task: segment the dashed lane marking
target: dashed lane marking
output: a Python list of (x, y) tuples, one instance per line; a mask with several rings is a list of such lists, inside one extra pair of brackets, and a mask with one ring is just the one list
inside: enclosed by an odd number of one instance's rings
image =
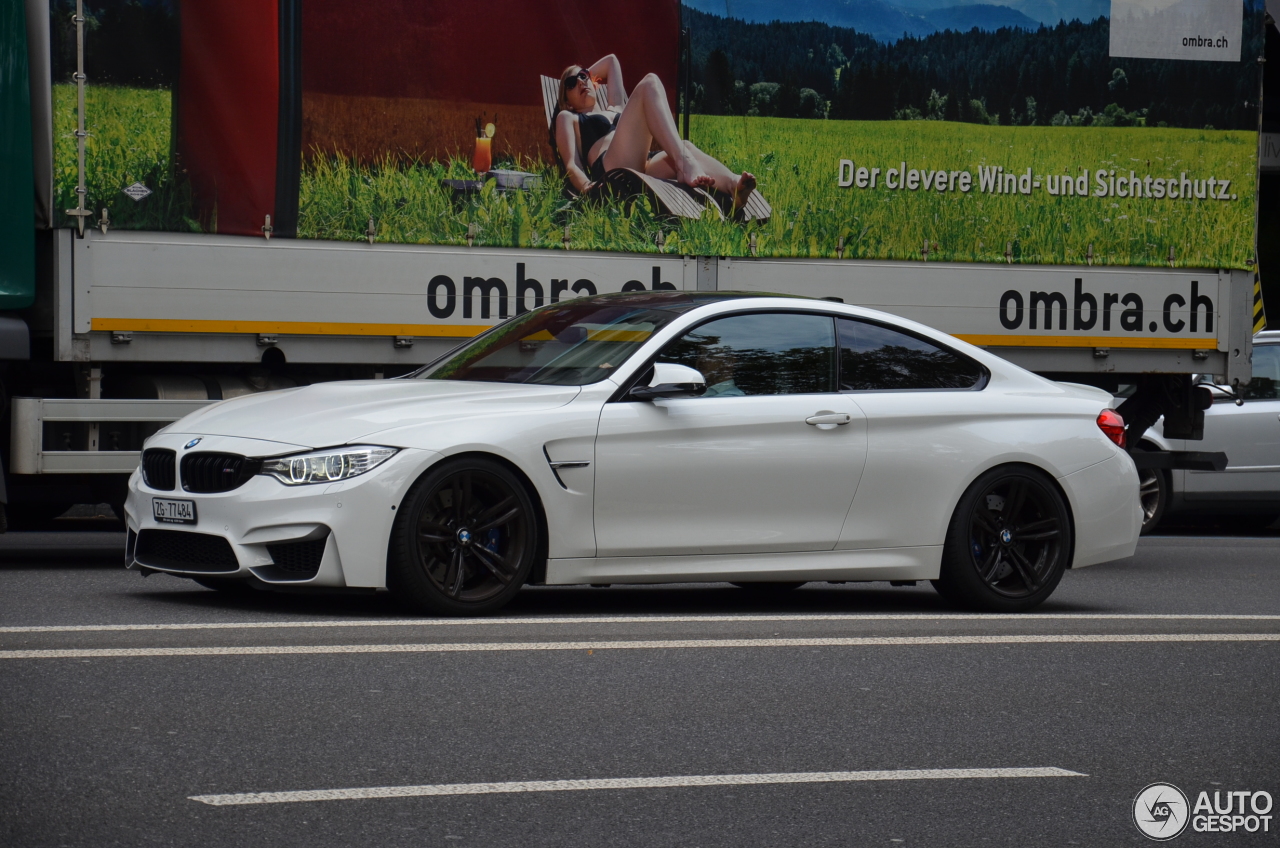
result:
[(441, 643), (265, 646), (94, 648), (13, 650), (0, 651), (0, 660), (27, 659), (64, 659), (353, 654), (558, 651), (651, 650), (735, 648), (877, 647), (894, 646), (1056, 644), (1174, 643), (1280, 642), (1280, 633), (1215, 633), (1211, 634), (1028, 634), (937, 636), (657, 640)]
[(932, 614), (854, 614), (694, 615), (539, 617), (424, 619), (382, 619), (232, 622), (207, 622), (71, 625), (28, 625), (0, 627), (0, 633), (119, 632), (163, 630), (218, 630), (308, 628), (545, 625), (780, 622), (934, 621), (940, 622), (985, 620), (1056, 621), (1280, 621), (1280, 615), (1215, 614), (1056, 614), (1052, 613), (972, 614)]
[(417, 785), (190, 796), (190, 800), (218, 806), (346, 800), (361, 800), (433, 796), (456, 796), (513, 793), (762, 785), (958, 779), (1086, 777), (1086, 774), (1053, 767), (1024, 768), (921, 769), (899, 770), (668, 776), (660, 777)]

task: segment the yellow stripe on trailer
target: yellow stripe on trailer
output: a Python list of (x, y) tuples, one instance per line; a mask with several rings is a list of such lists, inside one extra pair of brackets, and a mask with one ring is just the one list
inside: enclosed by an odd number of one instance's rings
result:
[(1216, 349), (1217, 339), (1212, 337), (1192, 338), (1158, 337), (1056, 336), (955, 334), (957, 338), (980, 347), (1074, 347), (1154, 349)]
[[(398, 336), (470, 338), (490, 328), (483, 325), (403, 324), (158, 319), (93, 318), (90, 323), (92, 331), (239, 334), (272, 334), (350, 336)], [(1211, 349), (1217, 347), (1215, 338), (999, 335), (956, 334), (958, 338), (980, 347), (1081, 347), (1159, 349)], [(647, 331), (598, 330), (591, 333), (592, 340), (641, 342), (652, 333)], [(1262, 314), (1260, 284), (1255, 282), (1255, 320)], [(1265, 327), (1265, 315), (1259, 324), (1255, 323), (1255, 332)]]
[(399, 324), (357, 323), (194, 320), (161, 319), (93, 318), (90, 325), (92, 331), (186, 333), (323, 335), (332, 336), (402, 336), (470, 338), (490, 328), (486, 325)]

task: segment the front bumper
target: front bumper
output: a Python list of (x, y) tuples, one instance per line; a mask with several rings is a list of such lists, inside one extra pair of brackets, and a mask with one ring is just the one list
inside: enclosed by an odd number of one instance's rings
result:
[[(368, 473), (340, 482), (288, 487), (270, 476), (258, 475), (232, 491), (210, 494), (185, 492), (180, 479), (173, 491), (149, 489), (138, 470), (130, 478), (125, 510), (128, 533), (126, 561), (129, 568), (144, 568), (190, 577), (255, 578), (267, 584), (384, 588), (387, 545), (395, 513), (409, 486), (438, 455), (428, 451), (405, 449)], [(205, 435), (192, 451), (227, 452), (253, 456), (268, 456), (310, 449), (271, 442)], [(153, 516), (153, 497), (194, 501), (196, 524), (176, 524), (157, 521)], [(175, 450), (180, 460), (195, 433), (157, 436), (147, 446)]]

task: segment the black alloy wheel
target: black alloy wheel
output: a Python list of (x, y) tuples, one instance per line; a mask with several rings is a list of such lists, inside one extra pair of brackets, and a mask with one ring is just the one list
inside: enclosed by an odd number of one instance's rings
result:
[(441, 464), (423, 476), (405, 498), (393, 527), (388, 570), (388, 587), (417, 610), (446, 614), (480, 614), (494, 611), (509, 601), (527, 580), (539, 548), (539, 525), (533, 504), (523, 483), (502, 464), (483, 458), (465, 458)]
[(1045, 600), (1055, 589), (1073, 554), (1073, 533), (1067, 507), (1061, 494), (1047, 477), (1031, 467), (1015, 466), (993, 469), (978, 479), (960, 500), (948, 531), (940, 578), (934, 584), (941, 594), (965, 606), (992, 612), (1014, 612), (1030, 609)]

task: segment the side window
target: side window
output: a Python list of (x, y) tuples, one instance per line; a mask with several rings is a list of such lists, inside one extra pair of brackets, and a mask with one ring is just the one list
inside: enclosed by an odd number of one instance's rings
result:
[(1242, 391), (1245, 400), (1269, 400), (1280, 399), (1280, 344), (1256, 345), (1253, 350), (1252, 367), (1252, 378)]
[(984, 376), (984, 369), (972, 360), (920, 338), (873, 323), (843, 318), (837, 320), (839, 339), (840, 390), (847, 391), (933, 389), (963, 389), (975, 387)]
[(658, 356), (658, 361), (687, 365), (700, 371), (706, 380), (707, 390), (703, 397), (770, 395), (831, 392), (835, 390), (835, 336), (833, 319), (825, 316), (791, 313), (753, 313), (716, 319), (700, 326), (669, 344)]

